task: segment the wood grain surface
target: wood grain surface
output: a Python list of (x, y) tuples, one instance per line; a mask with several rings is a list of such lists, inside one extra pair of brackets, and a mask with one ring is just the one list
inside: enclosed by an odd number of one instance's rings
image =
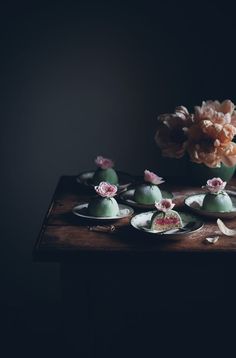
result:
[[(76, 183), (76, 176), (63, 176), (60, 179), (49, 209), (45, 217), (40, 234), (35, 244), (33, 252), (35, 260), (60, 261), (74, 258), (82, 260), (91, 258), (93, 260), (99, 258), (103, 259), (126, 258), (150, 259), (168, 255), (184, 255), (189, 257), (192, 255), (227, 255), (227, 257), (236, 255), (236, 237), (228, 237), (221, 235), (216, 224), (216, 220), (209, 220), (203, 217), (204, 227), (199, 231), (178, 239), (169, 240), (160, 238), (135, 230), (130, 224), (130, 218), (126, 218), (110, 223), (114, 224), (116, 229), (112, 232), (96, 232), (89, 229), (90, 226), (97, 225), (98, 223), (79, 218), (72, 213), (73, 207), (79, 203), (87, 202), (90, 197), (94, 195), (93, 190)], [(176, 209), (181, 210), (187, 210), (184, 206), (184, 198), (188, 195), (198, 192), (202, 192), (202, 188), (187, 186), (173, 185), (167, 189), (174, 193), (175, 197)], [(220, 235), (219, 241), (215, 244), (208, 243), (205, 238), (213, 235)], [(228, 184), (228, 189), (236, 192), (236, 180), (234, 179)], [(229, 228), (236, 228), (236, 219), (226, 221)], [(98, 225), (111, 225), (106, 222)], [(140, 211), (135, 210), (135, 214)]]

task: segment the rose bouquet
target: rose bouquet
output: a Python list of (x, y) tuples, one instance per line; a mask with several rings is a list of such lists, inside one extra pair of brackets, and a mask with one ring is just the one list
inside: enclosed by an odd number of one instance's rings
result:
[(171, 158), (180, 158), (187, 154), (190, 160), (195, 163), (202, 164), (210, 168), (220, 168), (222, 163), (228, 167), (232, 167), (236, 165), (236, 143), (233, 142), (233, 139), (236, 134), (236, 111), (234, 103), (230, 100), (226, 100), (221, 103), (218, 101), (210, 101), (202, 102), (202, 106), (195, 106), (194, 113), (190, 113), (186, 107), (182, 106), (176, 108), (174, 113), (168, 114), (163, 114), (159, 116), (155, 138), (156, 143), (161, 150), (163, 156)]

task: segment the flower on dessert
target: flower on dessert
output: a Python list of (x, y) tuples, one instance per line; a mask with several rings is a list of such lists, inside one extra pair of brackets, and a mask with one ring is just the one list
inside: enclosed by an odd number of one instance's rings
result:
[(181, 158), (185, 153), (187, 141), (186, 129), (191, 125), (192, 121), (192, 115), (188, 112), (187, 108), (183, 106), (180, 106), (175, 109), (175, 112), (170, 114), (163, 114), (158, 117), (158, 121), (157, 130), (155, 136), (155, 140), (157, 144), (160, 148), (163, 156), (168, 157), (177, 158)]
[(230, 167), (236, 165), (236, 143), (233, 142), (233, 139), (236, 134), (236, 112), (234, 103), (228, 99), (222, 102), (216, 101), (203, 101), (201, 106), (196, 106), (194, 114), (190, 114), (184, 106), (177, 107), (174, 114), (164, 114), (159, 117), (158, 128), (155, 137), (156, 142), (162, 151), (163, 156), (179, 158), (188, 153), (191, 161), (200, 164), (204, 164), (209, 167), (220, 167), (222, 163)]
[(156, 209), (165, 213), (168, 211), (170, 211), (175, 205), (172, 201), (171, 199), (163, 199), (158, 202), (155, 202), (155, 205)]
[(209, 191), (210, 193), (214, 193), (216, 194), (223, 190), (224, 190), (225, 187), (227, 183), (221, 180), (223, 179), (219, 178), (212, 178), (207, 181), (206, 187)]
[(144, 172), (144, 181), (147, 182), (152, 183), (150, 184), (158, 185), (164, 182), (163, 178), (161, 177), (160, 177), (154, 173), (146, 169)]
[(111, 168), (114, 166), (114, 162), (111, 159), (105, 158), (102, 156), (98, 156), (95, 160), (95, 164), (102, 169), (106, 169)]
[(95, 186), (95, 190), (97, 193), (99, 195), (106, 198), (110, 198), (116, 195), (117, 191), (117, 187), (116, 186), (111, 184), (107, 182), (102, 182), (97, 186)]

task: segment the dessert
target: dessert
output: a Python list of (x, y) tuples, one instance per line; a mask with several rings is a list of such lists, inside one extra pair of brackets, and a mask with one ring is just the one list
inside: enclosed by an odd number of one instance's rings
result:
[(162, 178), (158, 176), (154, 173), (148, 170), (144, 170), (144, 183), (138, 186), (135, 190), (134, 195), (134, 199), (137, 203), (142, 204), (147, 204), (145, 205), (153, 204), (156, 202), (160, 201), (162, 199), (162, 195), (158, 185), (164, 182)]
[(92, 216), (99, 217), (113, 217), (118, 215), (119, 213), (119, 207), (117, 202), (114, 197), (115, 196), (117, 192), (117, 188), (116, 186), (106, 182), (102, 182), (98, 185), (100, 186), (95, 186), (95, 190), (98, 195), (98, 196), (91, 200), (91, 201), (88, 206), (88, 214)]
[(118, 183), (118, 177), (116, 171), (112, 168), (114, 167), (114, 163), (111, 159), (105, 158), (101, 156), (99, 156), (95, 159), (95, 163), (97, 166), (97, 168), (92, 179), (92, 183), (95, 185), (99, 185), (99, 183), (103, 182), (107, 182), (111, 184), (117, 185)]
[(227, 212), (231, 211), (233, 206), (232, 203), (231, 199), (228, 194), (224, 191), (224, 189), (227, 183), (221, 180), (223, 179), (220, 178), (214, 178), (208, 180), (206, 186), (209, 192), (205, 195), (203, 200), (202, 207), (203, 210), (211, 212)]
[(155, 206), (158, 211), (153, 214), (151, 220), (151, 230), (164, 231), (173, 229), (177, 229), (183, 227), (182, 219), (178, 213), (172, 209), (175, 205), (172, 201), (171, 199), (163, 199), (160, 201), (155, 203)]

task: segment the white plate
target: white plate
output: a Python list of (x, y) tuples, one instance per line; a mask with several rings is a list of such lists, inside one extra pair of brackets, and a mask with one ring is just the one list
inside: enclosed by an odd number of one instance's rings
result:
[(183, 227), (188, 224), (192, 223), (191, 228), (185, 231), (180, 231), (183, 229), (174, 229), (165, 233), (165, 231), (159, 231), (150, 229), (150, 225), (152, 216), (155, 211), (150, 211), (148, 212), (147, 212), (135, 215), (131, 220), (131, 225), (136, 229), (152, 235), (153, 237), (156, 236), (165, 238), (169, 237), (170, 238), (177, 237), (179, 238), (197, 231), (201, 229), (204, 225), (202, 221), (198, 218), (191, 214), (185, 213), (179, 213), (181, 217), (183, 223)]
[[(118, 176), (119, 183), (118, 186), (118, 190), (120, 191), (125, 189), (129, 186), (134, 182), (134, 178), (130, 175), (127, 173), (122, 172), (120, 171), (116, 171), (116, 172)], [(92, 179), (94, 175), (95, 171), (88, 171), (86, 172), (81, 173), (76, 177), (76, 181), (80, 184), (86, 185), (87, 186), (94, 187), (93, 182), (92, 184)]]
[(236, 195), (230, 194), (233, 192), (228, 192), (229, 195), (232, 201), (233, 207), (233, 209), (229, 212), (211, 212), (203, 210), (202, 207), (203, 200), (206, 193), (202, 193), (196, 194), (189, 196), (185, 199), (185, 205), (194, 212), (200, 215), (208, 217), (217, 218), (228, 218), (228, 219), (236, 217)]
[(76, 215), (83, 218), (97, 220), (114, 220), (124, 218), (130, 216), (134, 213), (134, 210), (130, 207), (126, 205), (120, 204), (118, 204), (119, 208), (119, 213), (117, 216), (109, 217), (98, 217), (92, 216), (87, 214), (88, 203), (84, 203), (76, 206), (72, 209), (72, 212)]
[[(137, 203), (134, 199), (134, 195), (135, 189), (131, 189), (124, 192), (119, 196), (122, 201), (126, 203), (135, 208), (146, 209), (154, 209), (156, 205), (152, 204), (143, 204)], [(162, 196), (162, 197), (166, 199), (168, 198), (172, 199), (173, 198), (173, 194), (170, 192), (163, 190), (161, 190)]]

